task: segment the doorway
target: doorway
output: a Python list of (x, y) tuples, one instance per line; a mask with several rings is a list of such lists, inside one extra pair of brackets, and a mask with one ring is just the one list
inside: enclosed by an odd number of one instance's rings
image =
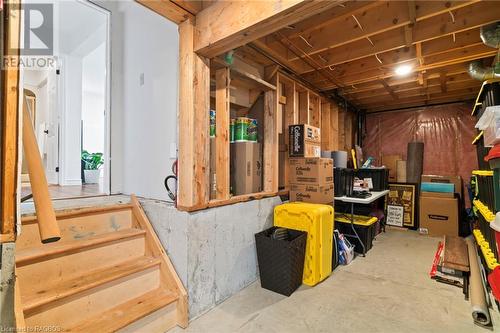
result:
[[(54, 21), (54, 57), (56, 65), (50, 68), (21, 69), (21, 84), (25, 93), (22, 99), (23, 107), (29, 108), (52, 199), (62, 199), (110, 194), (110, 135), (109, 131), (110, 115), (109, 110), (110, 86), (109, 82), (110, 50), (109, 30), (110, 26), (110, 12), (88, 1), (70, 0), (68, 1), (53, 1)], [(22, 167), (22, 195), (30, 193), (29, 176), (23, 162)]]

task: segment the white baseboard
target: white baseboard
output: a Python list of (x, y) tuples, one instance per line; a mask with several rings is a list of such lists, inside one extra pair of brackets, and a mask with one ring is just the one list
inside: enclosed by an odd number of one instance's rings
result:
[(63, 180), (62, 184), (59, 185), (63, 186), (73, 186), (82, 185), (82, 183), (81, 179), (65, 179), (67, 180)]

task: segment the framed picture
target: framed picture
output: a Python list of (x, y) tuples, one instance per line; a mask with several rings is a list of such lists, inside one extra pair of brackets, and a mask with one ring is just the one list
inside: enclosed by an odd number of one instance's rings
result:
[[(417, 205), (418, 201), (418, 183), (389, 183), (389, 192), (386, 204), (387, 220), (387, 225), (394, 225), (416, 229), (418, 228), (418, 209)], [(398, 212), (402, 212), (402, 222), (401, 222), (395, 218), (399, 218)], [(389, 218), (393, 219), (391, 222), (395, 224), (390, 224)], [(390, 212), (393, 216), (391, 217)]]

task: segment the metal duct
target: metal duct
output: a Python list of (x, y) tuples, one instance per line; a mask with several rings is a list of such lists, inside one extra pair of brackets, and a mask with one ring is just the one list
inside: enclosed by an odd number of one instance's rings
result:
[(482, 81), (495, 78), (500, 78), (500, 73), (496, 73), (494, 67), (484, 67), (481, 61), (474, 61), (469, 64), (469, 69), (468, 71), (470, 76), (475, 79)]
[[(495, 78), (500, 78), (500, 62), (498, 62), (492, 67), (484, 67), (481, 61), (474, 61), (469, 64), (469, 75), (473, 78), (482, 81)], [(495, 48), (500, 48), (500, 21), (495, 23), (480, 27), (480, 35), (481, 39), (485, 45)]]
[(500, 46), (500, 21), (495, 23), (483, 26), (480, 29), (480, 35), (481, 39), (485, 45), (495, 48), (499, 48)]

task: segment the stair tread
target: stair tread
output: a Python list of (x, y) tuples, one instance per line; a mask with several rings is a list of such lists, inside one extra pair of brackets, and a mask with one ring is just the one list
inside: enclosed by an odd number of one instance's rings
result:
[(16, 253), (16, 264), (21, 264), (25, 262), (45, 257), (64, 253), (69, 251), (76, 250), (123, 239), (136, 237), (146, 234), (145, 230), (139, 229), (131, 228), (93, 236), (79, 240), (61, 241), (49, 244), (45, 244), (34, 248), (29, 248), (21, 250)]
[(42, 289), (36, 290), (31, 294), (23, 296), (22, 301), (24, 311), (28, 311), (60, 299), (85, 291), (103, 284), (147, 269), (160, 264), (161, 260), (158, 258), (144, 256), (136, 259), (131, 260), (105, 268), (93, 271), (87, 274), (63, 281), (54, 286), (46, 286)]
[(88, 318), (72, 327), (67, 329), (68, 331), (79, 332), (113, 332), (118, 330), (178, 300), (178, 295), (169, 292), (161, 289), (158, 289), (153, 291), (146, 293), (139, 297), (126, 302), (119, 305), (94, 317)]

